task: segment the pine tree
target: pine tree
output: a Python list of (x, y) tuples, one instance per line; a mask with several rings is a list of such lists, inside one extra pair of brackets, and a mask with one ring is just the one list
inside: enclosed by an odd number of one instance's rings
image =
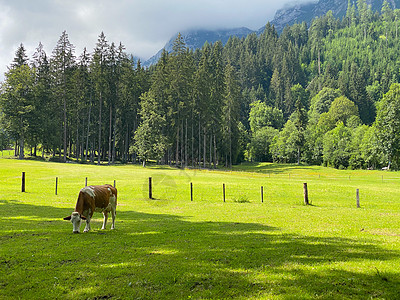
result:
[(11, 64), (11, 68), (19, 67), (23, 65), (27, 65), (29, 60), (26, 54), (26, 50), (23, 44), (21, 43), (19, 47), (17, 48), (14, 59), (13, 58), (13, 63)]
[(68, 121), (67, 116), (67, 105), (71, 97), (71, 89), (70, 84), (75, 64), (74, 47), (69, 40), (68, 34), (64, 31), (60, 37), (55, 48), (54, 47), (51, 63), (53, 82), (52, 80), (53, 85), (54, 97), (57, 99), (61, 99), (62, 111), (63, 112), (61, 120), (62, 120), (63, 136), (63, 161), (66, 162), (67, 158), (67, 147), (68, 143), (67, 128)]
[[(203, 167), (206, 168), (206, 159), (207, 155), (206, 146), (207, 136), (212, 125), (213, 108), (218, 102), (213, 104), (211, 103), (212, 97), (212, 86), (217, 83), (212, 81), (211, 49), (210, 45), (207, 42), (202, 49), (202, 55), (195, 75), (194, 100), (193, 107), (196, 111), (198, 122), (198, 162), (200, 166), (201, 159), (203, 159)], [(201, 153), (203, 153), (203, 158), (201, 158)], [(214, 94), (214, 98), (218, 95)], [(203, 129), (201, 133), (200, 127)]]
[(35, 137), (33, 143), (34, 143), (35, 151), (34, 155), (36, 155), (36, 145), (41, 144), (42, 146), (42, 156), (44, 156), (45, 148), (52, 149), (56, 147), (57, 135), (58, 137), (60, 133), (56, 131), (58, 121), (55, 117), (53, 112), (57, 109), (52, 98), (51, 91), (51, 83), (50, 64), (42, 44), (40, 42), (34, 54), (33, 53), (32, 67), (35, 73), (34, 93), (35, 103), (35, 114), (34, 123), (29, 125), (35, 131), (34, 135)]
[(186, 143), (184, 139), (184, 122), (189, 116), (193, 86), (194, 66), (192, 54), (186, 46), (182, 36), (180, 33), (174, 42), (173, 47), (173, 51), (171, 54), (170, 67), (170, 86), (168, 98), (168, 102), (171, 109), (167, 115), (171, 122), (172, 136), (174, 136), (175, 144), (175, 162), (176, 166), (186, 164), (184, 154)]
[(233, 66), (229, 64), (225, 67), (225, 94), (224, 101), (223, 112), (222, 116), (224, 124), (224, 138), (226, 162), (227, 167), (231, 167), (234, 161), (236, 163), (236, 158), (238, 154), (238, 146), (239, 132), (238, 128), (240, 103), (241, 92), (240, 91), (240, 86), (237, 77), (236, 71)]
[(78, 60), (78, 65), (75, 72), (74, 84), (75, 96), (75, 124), (76, 128), (75, 133), (76, 134), (75, 141), (75, 153), (77, 159), (81, 158), (82, 160), (87, 161), (89, 149), (90, 148), (89, 141), (91, 136), (92, 118), (92, 85), (89, 68), (91, 57), (86, 48), (83, 51)]
[(1, 85), (0, 100), (0, 106), (5, 118), (7, 128), (15, 137), (15, 139), (19, 141), (19, 158), (23, 160), (24, 156), (25, 143), (29, 131), (29, 127), (33, 120), (34, 115), (33, 112), (35, 108), (33, 89), (34, 83), (34, 71), (26, 64), (12, 67), (5, 75), (5, 82)]
[(98, 126), (98, 152), (97, 163), (100, 164), (103, 151), (103, 138), (102, 134), (103, 120), (103, 109), (104, 103), (108, 96), (109, 89), (108, 88), (108, 83), (107, 79), (108, 75), (108, 63), (107, 59), (109, 54), (109, 46), (105, 36), (102, 31), (98, 38), (94, 52), (91, 67), (92, 81), (94, 85), (94, 89), (95, 91), (94, 95), (98, 102), (98, 120), (97, 118)]

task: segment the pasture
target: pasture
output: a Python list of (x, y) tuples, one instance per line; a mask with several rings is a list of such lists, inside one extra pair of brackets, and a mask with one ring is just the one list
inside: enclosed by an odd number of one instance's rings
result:
[[(26, 161), (2, 158), (0, 164), (0, 299), (310, 299), (399, 299), (400, 292), (400, 173), (376, 171), (341, 171), (328, 168), (290, 165), (252, 164), (238, 166), (232, 171), (185, 170), (154, 166), (145, 168), (130, 165), (102, 166)], [(61, 219), (72, 212), (80, 189), (84, 186), (86, 176), (89, 184), (117, 183), (118, 195), (116, 230), (101, 230), (102, 215), (95, 212), (90, 233), (72, 234), (72, 224)], [(311, 206), (303, 205), (303, 182), (308, 183)], [(153, 178), (153, 200), (148, 199), (148, 177)], [(21, 172), (26, 172), (26, 193), (21, 193)], [(360, 190), (361, 209), (356, 207), (356, 189)], [(222, 184), (226, 185), (226, 202), (223, 202)], [(260, 186), (264, 186), (264, 202), (261, 203)], [(55, 180), (58, 176), (58, 194), (55, 196)], [(193, 202), (190, 197), (190, 183), (193, 183)]]

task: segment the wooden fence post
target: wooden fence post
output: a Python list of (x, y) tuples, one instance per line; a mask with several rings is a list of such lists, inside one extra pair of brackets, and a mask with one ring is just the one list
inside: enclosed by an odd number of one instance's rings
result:
[(356, 194), (357, 208), (360, 208), (360, 202), (359, 189), (356, 189)]
[(225, 190), (225, 184), (223, 184), (223, 199), (224, 203), (226, 200), (225, 195), (226, 197)]
[(85, 181), (85, 188), (87, 186), (88, 178), (86, 176)]
[(149, 177), (149, 199), (153, 199), (152, 194), (152, 177)]
[(115, 189), (116, 186), (116, 180), (114, 180), (114, 184), (113, 185)]
[(25, 172), (22, 172), (22, 179), (21, 192), (25, 192)]
[(261, 200), (262, 204), (264, 201), (264, 197), (263, 186), (261, 186)]
[(58, 177), (56, 177), (55, 191), (55, 195), (59, 194), (58, 193)]
[(190, 183), (190, 187), (191, 201), (193, 201), (193, 183)]
[(304, 203), (305, 205), (309, 205), (308, 192), (307, 183), (303, 183), (304, 197)]

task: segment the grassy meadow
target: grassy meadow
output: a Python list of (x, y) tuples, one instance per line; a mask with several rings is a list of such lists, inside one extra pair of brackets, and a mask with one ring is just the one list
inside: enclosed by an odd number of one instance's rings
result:
[[(400, 173), (377, 171), (341, 171), (324, 167), (268, 164), (247, 164), (235, 167), (232, 171), (185, 170), (156, 166), (145, 167), (128, 165), (99, 166), (70, 163), (66, 164), (2, 158), (0, 164), (0, 299), (350, 299), (400, 299)], [(116, 230), (101, 230), (102, 215), (95, 212), (91, 233), (72, 234), (72, 224), (61, 219), (72, 212), (80, 189), (84, 186), (86, 176), (89, 184), (117, 183), (118, 195)], [(308, 182), (310, 206), (303, 205), (303, 182)], [(148, 199), (148, 177), (153, 177), (153, 200)], [(26, 193), (21, 193), (21, 172), (26, 172)], [(361, 209), (356, 207), (356, 189), (360, 190)], [(223, 203), (222, 184), (226, 185), (226, 202)], [(190, 183), (193, 183), (194, 199), (190, 200)], [(264, 202), (261, 203), (260, 187), (264, 186)], [(58, 194), (55, 196), (55, 180), (58, 176)]]

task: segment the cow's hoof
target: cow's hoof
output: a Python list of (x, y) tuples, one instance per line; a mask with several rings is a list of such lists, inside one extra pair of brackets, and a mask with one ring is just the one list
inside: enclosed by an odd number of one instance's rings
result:
[(79, 234), (81, 232), (77, 231), (73, 231), (74, 234)]

